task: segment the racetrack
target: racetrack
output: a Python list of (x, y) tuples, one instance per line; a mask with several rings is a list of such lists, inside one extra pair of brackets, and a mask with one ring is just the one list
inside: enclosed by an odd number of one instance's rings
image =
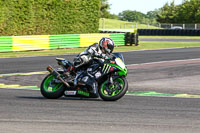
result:
[[(87, 99), (63, 98), (56, 100), (52, 100), (44, 99), (38, 90), (19, 90), (4, 88), (0, 89), (0, 130), (3, 132), (11, 132), (24, 133), (28, 132), (32, 133), (39, 132), (93, 132), (145, 132), (149, 133), (162, 132), (174, 133), (187, 132), (194, 132), (198, 133), (200, 130), (200, 98), (182, 97), (165, 97), (145, 96), (127, 95), (118, 101), (114, 102), (105, 102), (100, 99)], [(200, 56), (199, 54), (200, 48), (181, 48), (179, 49), (157, 50), (126, 52), (123, 53), (128, 67), (128, 71), (129, 91), (154, 91), (164, 93), (179, 93), (200, 95), (199, 84), (200, 72), (199, 61)], [(22, 72), (45, 71), (46, 66), (49, 64), (56, 64), (55, 56), (44, 57), (9, 58), (0, 58), (1, 70), (1, 74), (10, 73)], [(23, 82), (33, 80), (32, 84), (39, 84), (44, 75), (36, 76), (36, 79), (34, 75), (25, 77), (23, 81), (18, 77), (6, 77), (2, 79), (0, 77), (0, 83), (9, 80), (18, 83)], [(60, 56), (71, 60), (76, 55)], [(151, 63), (153, 62), (160, 62), (158, 63)]]
[(149, 133), (162, 132), (174, 132), (178, 133), (183, 132), (199, 132), (200, 129), (199, 124), (199, 116), (200, 108), (199, 99), (194, 99), (159, 97), (126, 96), (122, 99), (116, 102), (104, 102), (98, 99), (93, 99), (89, 100), (85, 99), (69, 99), (65, 98), (57, 100), (51, 100), (43, 99), (38, 91), (22, 90), (9, 90), (1, 89), (1, 105), (0, 124), (2, 133), (8, 132), (23, 133), (47, 132), (52, 133), (57, 132), (61, 133), (72, 132), (133, 132), (145, 132)]

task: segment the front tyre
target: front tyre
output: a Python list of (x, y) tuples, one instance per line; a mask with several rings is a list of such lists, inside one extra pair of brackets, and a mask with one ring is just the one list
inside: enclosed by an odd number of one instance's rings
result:
[(41, 93), (45, 98), (52, 99), (56, 99), (61, 97), (62, 95), (63, 97), (64, 91), (64, 86), (62, 82), (58, 82), (60, 81), (56, 79), (53, 75), (49, 74), (49, 76), (48, 74), (42, 82), (40, 88)]
[(102, 84), (99, 90), (99, 94), (101, 98), (105, 101), (115, 101), (119, 99), (125, 95), (128, 89), (128, 83), (125, 77), (119, 77), (113, 80), (113, 84), (109, 84), (107, 80)]

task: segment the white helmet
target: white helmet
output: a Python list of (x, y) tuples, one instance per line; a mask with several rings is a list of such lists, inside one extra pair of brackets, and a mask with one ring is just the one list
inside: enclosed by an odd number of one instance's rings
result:
[(109, 54), (113, 52), (114, 47), (114, 43), (112, 39), (104, 37), (105, 38), (102, 38), (99, 42), (99, 46), (101, 50), (104, 49), (106, 53), (108, 53)]

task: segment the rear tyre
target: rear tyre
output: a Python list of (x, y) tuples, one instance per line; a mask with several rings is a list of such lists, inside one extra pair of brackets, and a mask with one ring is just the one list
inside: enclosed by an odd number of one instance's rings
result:
[(101, 98), (105, 101), (115, 101), (119, 99), (125, 95), (128, 89), (128, 83), (126, 79), (127, 78), (121, 77), (114, 79), (113, 84), (111, 85), (107, 85), (107, 80), (102, 84), (99, 90), (99, 94)]
[(55, 82), (56, 80), (54, 76), (50, 74), (49, 75), (48, 74), (42, 82), (40, 88), (41, 93), (45, 98), (52, 99), (56, 99), (62, 97), (64, 94), (64, 87), (63, 83), (59, 82)]

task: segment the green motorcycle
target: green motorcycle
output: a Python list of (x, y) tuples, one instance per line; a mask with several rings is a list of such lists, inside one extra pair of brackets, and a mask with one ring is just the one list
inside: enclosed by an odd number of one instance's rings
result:
[[(63, 95), (67, 97), (76, 97), (97, 98), (100, 96), (103, 100), (108, 101), (115, 101), (119, 99), (125, 95), (128, 89), (128, 83), (126, 78), (127, 74), (127, 69), (125, 65), (123, 55), (120, 53), (114, 53), (104, 60), (97, 58), (92, 59), (89, 64), (86, 65), (80, 68), (82, 69), (75, 72), (73, 64), (69, 61), (61, 58), (57, 58), (58, 64), (62, 67), (56, 70), (50, 66), (47, 67), (47, 70), (51, 73), (45, 77), (41, 84), (40, 90), (42, 95), (46, 98), (52, 99), (56, 99), (62, 97)], [(93, 88), (97, 88), (95, 93)]]

